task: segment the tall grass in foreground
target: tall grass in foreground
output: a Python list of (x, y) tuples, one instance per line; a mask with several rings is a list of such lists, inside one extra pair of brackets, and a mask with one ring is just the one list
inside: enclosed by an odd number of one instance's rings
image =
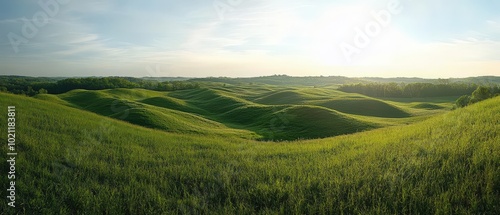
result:
[[(144, 128), (79, 110), (51, 103), (13, 95), (0, 94), (0, 110), (7, 110), (6, 105), (16, 105), (18, 123), (17, 200), (15, 209), (8, 208), (5, 202), (0, 207), (0, 213), (43, 214), (170, 214), (174, 213), (209, 214), (276, 214), (453, 214), (457, 213), (488, 214), (500, 214), (500, 98), (493, 99), (413, 125), (380, 129), (356, 134), (317, 140), (276, 143), (210, 136), (175, 134)], [(7, 177), (0, 177), (2, 189), (7, 190)], [(0, 132), (6, 132), (6, 123), (0, 123)], [(0, 122), (6, 122), (6, 114), (0, 114)], [(9, 165), (2, 161), (1, 168), (6, 171)], [(1, 143), (6, 143), (6, 135), (0, 135)], [(8, 152), (2, 145), (0, 153), (4, 155)]]

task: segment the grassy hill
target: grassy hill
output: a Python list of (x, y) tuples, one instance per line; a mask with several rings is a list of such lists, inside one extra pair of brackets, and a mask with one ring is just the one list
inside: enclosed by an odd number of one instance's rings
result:
[[(287, 142), (262, 142), (230, 136), (174, 133), (151, 129), (49, 101), (0, 93), (0, 109), (7, 110), (6, 105), (15, 105), (17, 110), (17, 163), (18, 173), (15, 210), (5, 205), (0, 208), (0, 214), (18, 213), (23, 214), (170, 214), (174, 213), (233, 214), (341, 214), (500, 214), (500, 97), (447, 113), (407, 126), (395, 126), (355, 134), (315, 140)], [(308, 117), (304, 113), (311, 113), (320, 120), (326, 115), (337, 114), (327, 109), (308, 110), (310, 106), (291, 106), (277, 111), (306, 112), (296, 116)], [(104, 100), (109, 96), (101, 93), (88, 95)], [(0, 182), (6, 191), (8, 182), (6, 177), (1, 177)], [(1, 169), (8, 170), (8, 162), (2, 162)], [(0, 123), (0, 130), (6, 132), (6, 123)], [(7, 147), (0, 147), (0, 153), (7, 154)], [(0, 114), (0, 121), (6, 122), (6, 114)], [(5, 144), (7, 135), (1, 135), (0, 140)]]
[[(187, 90), (167, 93), (138, 89), (119, 89), (92, 91), (86, 90), (75, 90), (55, 96), (42, 94), (35, 97), (39, 99), (77, 108), (142, 126), (171, 132), (186, 133), (233, 135), (249, 139), (272, 140), (287, 140), (321, 138), (357, 132), (382, 127), (377, 122), (361, 119), (346, 115), (343, 113), (351, 113), (349, 105), (342, 105), (346, 108), (332, 108), (314, 104), (313, 101), (335, 97), (347, 94), (338, 91), (298, 89), (282, 89), (277, 93), (271, 90), (233, 88), (220, 88)], [(283, 96), (290, 93), (294, 95), (300, 95), (300, 101)], [(276, 101), (275, 96), (282, 96), (281, 105), (277, 102), (264, 102), (265, 100)], [(356, 103), (351, 107), (356, 109)]]
[(399, 108), (379, 100), (366, 98), (350, 98), (348, 99), (336, 99), (324, 101), (318, 104), (318, 105), (340, 111), (346, 113), (379, 117), (396, 118), (410, 117), (411, 115), (403, 110)]
[(302, 106), (295, 105), (293, 106), (276, 106), (272, 107), (266, 106), (246, 106), (231, 111), (223, 115), (224, 118), (233, 123), (248, 125), (247, 129), (253, 130), (257, 133), (263, 135), (266, 139), (279, 140), (292, 140), (301, 139), (322, 138), (326, 137), (352, 133), (377, 128), (376, 124), (358, 120), (329, 109), (314, 106), (300, 105)]
[(270, 94), (257, 99), (255, 101), (259, 103), (272, 105), (287, 104), (299, 104), (303, 103), (307, 99), (305, 95), (294, 91), (288, 90), (283, 90), (285, 91), (274, 92)]
[(34, 97), (42, 100), (77, 108), (138, 125), (161, 130), (183, 134), (188, 133), (196, 133), (210, 135), (216, 134), (222, 136), (231, 135), (248, 139), (269, 140), (291, 140), (321, 138), (354, 133), (381, 127), (413, 123), (447, 111), (451, 103), (457, 98), (447, 98), (433, 101), (429, 99), (424, 102), (381, 100), (357, 94), (341, 92), (331, 87), (323, 87), (319, 88), (303, 87), (256, 86), (227, 85), (222, 87), (216, 87), (168, 92), (160, 92), (141, 89), (116, 89), (92, 91), (88, 90), (74, 90), (63, 94), (55, 95), (40, 94)]

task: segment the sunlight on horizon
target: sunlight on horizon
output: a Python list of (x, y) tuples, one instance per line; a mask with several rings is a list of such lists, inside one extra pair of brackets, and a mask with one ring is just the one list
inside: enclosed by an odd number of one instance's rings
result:
[[(429, 1), (390, 0), (384, 1), (330, 1), (322, 0), (313, 2), (301, 0), (281, 1), (231, 1), (219, 0), (189, 4), (171, 1), (129, 2), (91, 0), (58, 5), (58, 9), (46, 14), (51, 16), (50, 22), (40, 24), (33, 35), (26, 35), (26, 21), (23, 17), (31, 18), (40, 11), (44, 12), (43, 8), (35, 3), (8, 2), (5, 8), (19, 8), (3, 13), (0, 17), (0, 33), (4, 35), (0, 41), (3, 47), (0, 52), (0, 71), (4, 75), (67, 76), (113, 75), (142, 77), (154, 75), (196, 77), (215, 76), (242, 77), (284, 74), (299, 76), (320, 75), (402, 77), (424, 77), (428, 78), (500, 75), (498, 68), (500, 52), (500, 19), (492, 4), (463, 0), (455, 3), (447, 0), (436, 3)], [(151, 74), (143, 68), (158, 67), (162, 69)]]

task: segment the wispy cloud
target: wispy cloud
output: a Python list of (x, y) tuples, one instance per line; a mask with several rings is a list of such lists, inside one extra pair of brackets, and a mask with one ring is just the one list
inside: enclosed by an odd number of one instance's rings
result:
[[(41, 9), (36, 2), (8, 2), (10, 8), (22, 8), (26, 10), (6, 11), (0, 17), (0, 61), (1, 74), (78, 76), (83, 75), (121, 75), (144, 76), (144, 66), (159, 64), (169, 75), (188, 76), (248, 76), (284, 73), (296, 75), (307, 75), (392, 76), (448, 76), (451, 69), (459, 69), (461, 75), (500, 74), (491, 68), (499, 62), (500, 20), (493, 8), (500, 3), (465, 0), (413, 1), (401, 0), (404, 4), (403, 13), (393, 17), (390, 24), (350, 63), (346, 62), (338, 44), (344, 41), (351, 42), (356, 36), (355, 28), (362, 28), (373, 19), (371, 12), (386, 9), (387, 1), (360, 1), (252, 0), (242, 1), (221, 20), (211, 1), (196, 0), (188, 2), (168, 0), (141, 1), (92, 0), (88, 1), (73, 1), (61, 8), (58, 15), (50, 19), (49, 24), (40, 29), (37, 35), (21, 45), (18, 53), (12, 52), (11, 41), (5, 36), (10, 32), (22, 35), (23, 17), (30, 19)], [(472, 70), (473, 66), (488, 68), (483, 70)]]

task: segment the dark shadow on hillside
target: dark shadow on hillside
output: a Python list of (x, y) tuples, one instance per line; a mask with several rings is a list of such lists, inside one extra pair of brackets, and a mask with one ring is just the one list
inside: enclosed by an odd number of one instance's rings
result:
[(345, 113), (360, 115), (380, 117), (389, 118), (404, 118), (412, 115), (396, 107), (381, 101), (372, 99), (340, 99), (336, 100), (332, 100), (318, 104), (321, 106), (335, 110)]

